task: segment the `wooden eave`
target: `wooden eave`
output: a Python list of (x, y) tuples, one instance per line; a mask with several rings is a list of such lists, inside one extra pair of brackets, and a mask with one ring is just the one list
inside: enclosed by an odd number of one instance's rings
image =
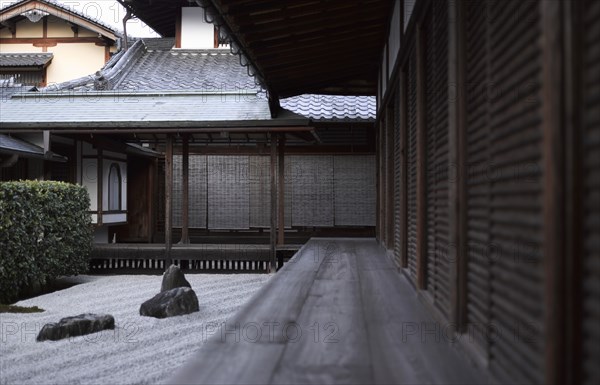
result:
[(36, 10), (42, 11), (59, 18), (73, 23), (99, 34), (115, 42), (119, 37), (114, 32), (75, 13), (67, 10), (52, 6), (52, 4), (39, 2), (34, 0), (21, 4), (15, 4), (14, 6), (5, 8), (0, 14), (0, 24), (7, 22), (12, 19), (20, 16), (27, 11)]
[[(203, 0), (207, 5), (220, 15), (223, 25), (232, 39), (255, 68), (259, 78), (270, 94), (280, 98), (309, 93), (356, 95), (376, 95), (378, 66), (386, 39), (387, 29), (394, 2), (389, 0), (296, 0), (292, 1), (270, 0)], [(163, 36), (174, 36), (176, 15), (180, 6), (191, 3), (162, 0), (155, 0), (151, 6), (144, 0), (119, 1), (128, 7), (141, 19)]]

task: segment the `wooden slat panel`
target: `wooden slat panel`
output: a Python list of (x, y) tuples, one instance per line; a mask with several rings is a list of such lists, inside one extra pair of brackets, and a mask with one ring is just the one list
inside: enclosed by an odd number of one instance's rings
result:
[(376, 196), (375, 179), (375, 159), (373, 155), (345, 156), (333, 156), (334, 174), (334, 192), (335, 216), (334, 220), (336, 226), (375, 226), (375, 200)]
[[(206, 228), (207, 176), (207, 171), (206, 164), (207, 160), (206, 156), (200, 155), (190, 155), (189, 160), (189, 228)], [(173, 196), (173, 227), (182, 227), (182, 214), (181, 210), (182, 202), (182, 155), (174, 155), (174, 173)]]
[(270, 224), (270, 187), (269, 164), (269, 157), (265, 156), (251, 156), (249, 159), (249, 175), (250, 227), (260, 227), (267, 228)]
[(475, 0), (467, 2), (466, 21), (466, 80), (467, 84), (466, 107), (466, 161), (468, 171), (466, 177), (466, 204), (467, 282), (467, 331), (472, 338), (476, 350), (480, 350), (486, 359), (488, 355), (488, 341), (486, 337), (486, 330), (490, 320), (490, 274), (488, 254), (489, 249), (490, 184), (486, 174), (489, 163), (490, 134), (489, 121), (489, 102), (487, 98), (489, 79), (489, 55), (487, 7), (488, 1)]
[[(261, 228), (268, 228), (270, 225), (270, 164), (270, 160), (268, 156), (249, 156), (249, 181), (250, 223), (250, 227)], [(292, 196), (291, 192), (292, 184), (290, 180), (291, 176), (291, 167), (287, 157), (285, 163), (284, 161), (286, 186), (284, 199), (285, 207), (285, 228), (291, 227), (291, 202)]]
[(512, 0), (500, 2), (491, 2), (489, 7), (490, 29), (490, 68), (492, 91), (490, 97), (491, 164), (494, 170), (491, 179), (491, 212), (490, 244), (497, 246), (499, 252), (491, 260), (491, 322), (503, 332), (493, 339), (490, 346), (490, 368), (500, 379), (508, 382), (543, 383), (543, 351), (544, 347), (542, 253), (541, 120), (540, 97), (542, 65), (540, 39), (541, 33), (539, 1)]
[(426, 177), (427, 187), (426, 229), (427, 245), (427, 279), (426, 288), (431, 294), (435, 305), (447, 319), (449, 315), (450, 307), (449, 266), (448, 259), (448, 164), (449, 160), (448, 145), (448, 15), (448, 1), (440, 0), (433, 2), (425, 24), (426, 46), (426, 109), (427, 173)]
[(208, 156), (208, 227), (211, 229), (249, 229), (249, 195), (248, 172), (248, 156)]
[(416, 53), (413, 48), (409, 58), (408, 71), (408, 112), (407, 159), (407, 220), (408, 224), (407, 229), (407, 236), (408, 240), (407, 244), (408, 266), (410, 275), (416, 282), (417, 272), (417, 196), (416, 192), (417, 180), (417, 126), (416, 122), (417, 118), (417, 112), (416, 103), (417, 99), (416, 80)]
[(584, 55), (583, 62), (584, 69), (583, 76), (584, 91), (583, 102), (583, 178), (583, 208), (584, 216), (582, 245), (583, 255), (582, 268), (583, 272), (582, 283), (582, 306), (583, 310), (582, 341), (582, 382), (586, 384), (595, 384), (600, 383), (600, 367), (598, 363), (600, 359), (600, 320), (600, 1), (588, 0), (585, 7), (585, 30), (583, 48)]
[(333, 177), (333, 160), (332, 156), (322, 155), (324, 156), (291, 156), (290, 159), (292, 166), (292, 226), (333, 226), (334, 222), (334, 200)]

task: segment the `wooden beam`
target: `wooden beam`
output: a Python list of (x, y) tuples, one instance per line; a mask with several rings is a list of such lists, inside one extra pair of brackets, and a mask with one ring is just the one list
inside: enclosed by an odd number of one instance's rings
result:
[(28, 11), (34, 10), (38, 10), (46, 12), (60, 19), (75, 22), (83, 27), (108, 38), (115, 42), (118, 38), (113, 31), (102, 26), (97, 23), (69, 10), (62, 8), (60, 8), (48, 3), (42, 3), (38, 1), (31, 1), (18, 5), (18, 2), (12, 6), (6, 7), (0, 16), (0, 24), (15, 17), (19, 16)]
[(285, 236), (285, 145), (286, 139), (284, 135), (278, 134), (279, 138), (278, 149), (278, 242), (277, 240), (278, 245), (283, 246), (285, 243), (284, 234)]
[(416, 119), (417, 129), (416, 147), (417, 169), (417, 184), (416, 188), (417, 200), (416, 204), (417, 216), (416, 242), (417, 244), (417, 287), (420, 289), (426, 289), (426, 272), (427, 268), (426, 241), (426, 168), (427, 161), (426, 156), (426, 97), (425, 48), (425, 37), (422, 25), (417, 25), (416, 42), (416, 69), (417, 115)]
[(270, 218), (270, 253), (271, 255), (270, 270), (273, 274), (276, 270), (276, 245), (277, 207), (277, 197), (276, 174), (277, 148), (277, 134), (271, 133), (270, 169), (270, 178), (271, 202), (270, 209), (271, 207)]
[(279, 96), (273, 92), (269, 92), (268, 102), (271, 118), (276, 119), (281, 108), (280, 103)]
[(182, 28), (182, 8), (178, 7), (176, 14), (175, 29), (176, 30), (175, 35), (175, 48), (181, 48)]
[(182, 153), (182, 226), (182, 234), (180, 244), (190, 244), (189, 235), (189, 138), (188, 134), (183, 134)]
[[(565, 106), (564, 93), (563, 20), (562, 16), (564, 3), (555, 1), (541, 1), (542, 49), (543, 53), (542, 82), (542, 120), (543, 170), (543, 223), (544, 301), (545, 315), (544, 319), (545, 345), (544, 353), (545, 383), (565, 383), (565, 366), (565, 312), (566, 306), (564, 273), (566, 264), (564, 239), (565, 229), (564, 201), (565, 195), (564, 154), (563, 148), (565, 135), (564, 130), (565, 115), (564, 110)], [(570, 258), (579, 258), (574, 255)]]
[(96, 43), (103, 46), (107, 44), (106, 40), (101, 38), (95, 37), (79, 37), (45, 38), (39, 37), (37, 38), (0, 38), (0, 44), (34, 44), (54, 46), (58, 44), (71, 43)]
[(172, 134), (168, 134), (166, 138), (165, 169), (165, 271), (171, 265), (172, 261), (171, 257), (172, 241), (172, 216), (173, 212), (172, 207), (173, 177), (173, 139)]

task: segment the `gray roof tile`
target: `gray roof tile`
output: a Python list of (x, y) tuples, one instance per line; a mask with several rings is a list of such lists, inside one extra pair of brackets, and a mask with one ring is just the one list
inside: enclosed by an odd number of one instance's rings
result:
[(376, 98), (372, 96), (352, 96), (330, 95), (306, 94), (280, 100), (281, 106), (300, 115), (316, 120), (374, 120), (376, 113)]
[[(0, 153), (15, 154), (26, 157), (41, 158), (45, 157), (44, 149), (43, 148), (23, 140), (6, 135), (0, 133)], [(66, 157), (50, 152), (50, 156), (48, 159), (55, 161), (67, 161)]]
[(19, 84), (14, 85), (10, 83), (11, 79), (0, 80), (0, 102), (3, 102), (9, 99), (14, 95), (26, 93), (36, 88), (33, 86), (23, 86)]
[(210, 50), (175, 50), (165, 49), (170, 43), (159, 44), (161, 39), (143, 39), (146, 46), (146, 51), (138, 60), (131, 64), (132, 68), (121, 80), (117, 81), (115, 89), (143, 91), (154, 90), (186, 90), (205, 91), (228, 90), (258, 90), (253, 77), (248, 75), (246, 67), (242, 67), (239, 63), (239, 58), (227, 51), (214, 49)]
[(53, 53), (0, 53), (0, 67), (32, 67), (45, 66), (51, 61), (53, 57)]
[[(108, 81), (113, 90), (132, 92), (163, 91), (181, 91), (220, 92), (224, 91), (251, 92), (259, 92), (254, 78), (248, 75), (246, 67), (241, 66), (238, 56), (221, 49), (195, 50), (173, 49), (174, 38), (144, 38), (137, 46), (129, 51), (117, 62), (111, 62), (112, 68), (120, 67), (118, 71), (107, 67), (102, 72), (107, 75)], [(281, 107), (307, 118), (324, 121), (371, 121), (375, 119), (376, 107), (376, 97), (366, 96), (302, 95), (281, 100)], [(80, 91), (93, 90), (93, 75), (52, 88), (58, 90), (76, 89)], [(264, 93), (260, 92), (259, 97), (264, 99)]]
[(215, 94), (176, 92), (130, 93), (126, 91), (103, 92), (75, 93), (71, 92), (51, 93), (52, 92), (22, 94), (5, 101), (0, 106), (0, 129), (31, 128), (46, 128), (120, 127), (143, 128), (219, 127), (246, 126), (254, 124), (263, 126), (274, 125), (308, 125), (308, 119), (290, 112), (284, 112), (276, 119), (272, 119), (267, 101), (253, 94), (246, 95), (221, 93)]

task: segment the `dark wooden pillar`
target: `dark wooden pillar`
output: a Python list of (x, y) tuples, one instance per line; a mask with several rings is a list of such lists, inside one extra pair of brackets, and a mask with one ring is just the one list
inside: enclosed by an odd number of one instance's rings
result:
[[(565, 110), (569, 102), (564, 96), (566, 88), (564, 78), (566, 60), (565, 56), (563, 15), (567, 6), (561, 2), (541, 1), (543, 62), (542, 75), (542, 126), (544, 199), (543, 204), (543, 261), (545, 292), (544, 298), (545, 312), (544, 325), (545, 339), (545, 383), (567, 383), (565, 363), (569, 358), (565, 356), (566, 340), (566, 289), (565, 278), (566, 260), (565, 235), (570, 229), (565, 229), (566, 218), (565, 213), (565, 153), (563, 149), (565, 138), (564, 126), (568, 116)], [(569, 259), (579, 258), (579, 255), (571, 255)]]
[(171, 135), (167, 134), (166, 141), (165, 166), (165, 270), (172, 264), (171, 254), (172, 242), (172, 201), (173, 179), (173, 139)]
[(408, 251), (407, 247), (408, 241), (408, 233), (407, 226), (408, 222), (407, 207), (407, 199), (408, 195), (407, 186), (407, 156), (406, 152), (407, 144), (408, 120), (407, 88), (408, 82), (406, 70), (401, 70), (399, 74), (400, 82), (399, 90), (400, 94), (400, 105), (395, 107), (400, 109), (400, 131), (396, 134), (400, 135), (400, 207), (396, 214), (400, 216), (400, 242), (401, 264), (403, 268), (408, 268)]
[(190, 244), (189, 237), (189, 136), (185, 134), (183, 135), (182, 150), (182, 223), (182, 227), (181, 244)]
[(103, 213), (103, 156), (102, 149), (98, 148), (97, 151), (97, 225), (100, 226), (103, 224), (102, 211)]
[(285, 237), (285, 162), (285, 140), (286, 142), (285, 134), (279, 134), (278, 153), (278, 238), (277, 243), (283, 246), (285, 242), (284, 235)]
[(390, 104), (386, 109), (385, 139), (386, 143), (386, 176), (386, 210), (385, 225), (386, 237), (385, 235), (387, 249), (394, 250), (394, 220), (395, 216), (394, 195), (394, 118), (394, 108), (398, 108), (393, 103), (395, 97), (391, 96), (389, 104)]
[(448, 80), (449, 88), (448, 120), (449, 128), (448, 136), (449, 144), (449, 223), (448, 258), (450, 266), (451, 299), (450, 316), (450, 322), (455, 323), (460, 331), (466, 331), (466, 295), (467, 252), (466, 231), (466, 191), (465, 187), (466, 169), (466, 120), (466, 63), (465, 44), (466, 40), (465, 29), (465, 5), (463, 1), (449, 2), (449, 29), (448, 44), (449, 76)]
[(277, 213), (277, 197), (276, 174), (277, 146), (277, 134), (271, 133), (270, 170), (271, 203), (270, 222), (270, 268), (271, 272), (276, 272), (276, 235)]
[(416, 152), (417, 166), (416, 175), (417, 183), (416, 187), (417, 191), (417, 200), (416, 204), (417, 214), (416, 245), (417, 243), (417, 287), (420, 289), (426, 289), (426, 274), (427, 266), (426, 243), (426, 168), (427, 161), (426, 156), (426, 100), (425, 45), (425, 38), (422, 24), (418, 24), (416, 31), (416, 69), (417, 117), (416, 121), (417, 125)]

